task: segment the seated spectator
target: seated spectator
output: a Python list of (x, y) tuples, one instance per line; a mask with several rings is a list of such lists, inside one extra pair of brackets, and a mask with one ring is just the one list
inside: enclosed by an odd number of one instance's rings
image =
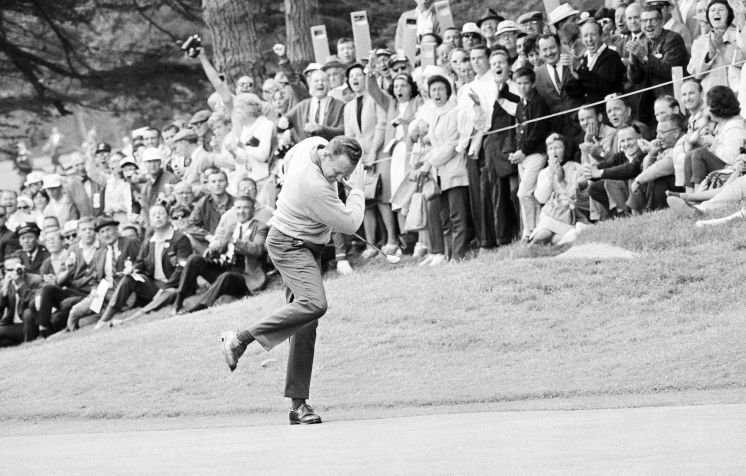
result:
[(171, 206), (174, 207), (178, 206), (186, 208), (190, 214), (194, 206), (195, 196), (192, 186), (185, 182), (179, 182), (174, 187), (173, 194), (174, 200)]
[(164, 206), (155, 204), (150, 210), (150, 225), (152, 230), (141, 246), (137, 259), (133, 266), (132, 261), (126, 260), (122, 272), (123, 277), (116, 287), (109, 304), (96, 327), (113, 326), (112, 320), (123, 308), (132, 292), (136, 293), (136, 305), (141, 305), (151, 302), (160, 290), (169, 290), (173, 293), (177, 287), (181, 276), (182, 269), (193, 250), (188, 238), (182, 233), (174, 229), (170, 222), (170, 218)]
[[(176, 177), (162, 168), (163, 157), (160, 150), (153, 148), (148, 148), (143, 154), (143, 166), (148, 176), (148, 179), (142, 192), (142, 207), (141, 214), (145, 220), (149, 213), (149, 209), (158, 203), (163, 203), (164, 199), (164, 191), (167, 185), (175, 183), (178, 181)], [(181, 139), (178, 134), (175, 140), (177, 145)], [(191, 131), (185, 131), (191, 137), (195, 137)]]
[(535, 196), (538, 202), (543, 204), (537, 225), (529, 237), (530, 243), (535, 244), (551, 243), (559, 244), (578, 223), (589, 223), (588, 181), (585, 177), (582, 166), (572, 160), (572, 143), (570, 139), (553, 132), (546, 140), (548, 160), (548, 166), (539, 173), (535, 191)]
[(78, 244), (79, 240), (78, 231), (78, 220), (71, 220), (64, 224), (61, 232), (64, 248), (67, 249)]
[(204, 296), (187, 312), (192, 312), (212, 306), (219, 297), (225, 294), (240, 297), (254, 293), (262, 289), (266, 281), (263, 265), (266, 252), (265, 245), (268, 229), (266, 225), (253, 218), (255, 202), (250, 196), (239, 196), (232, 208), (238, 220), (230, 239), (224, 247), (216, 251), (211, 248), (205, 257), (198, 255), (190, 256), (182, 273), (174, 307), (175, 314), (182, 312), (184, 300), (196, 292), (197, 284), (197, 277), (201, 276), (212, 284)]
[(746, 177), (743, 172), (746, 168), (746, 157), (742, 156), (742, 158), (730, 167), (731, 171), (730, 177), (722, 187), (707, 191), (677, 194), (670, 192), (666, 202), (677, 214), (684, 216), (697, 217), (722, 213), (730, 209), (742, 208), (741, 214), (746, 203)]
[(94, 276), (90, 283), (90, 293), (71, 308), (67, 321), (67, 330), (71, 331), (95, 323), (99, 317), (85, 318), (92, 315), (91, 305), (98, 291), (98, 284), (105, 279), (109, 284), (103, 301), (104, 305), (109, 302), (120, 280), (127, 261), (134, 262), (137, 258), (140, 245), (138, 240), (120, 235), (118, 227), (119, 223), (111, 217), (103, 216), (96, 220), (93, 230), (97, 235), (99, 245), (96, 251), (92, 264)]
[(14, 223), (22, 224), (29, 222), (37, 222), (42, 215), (39, 213), (35, 213), (33, 209), (33, 201), (29, 196), (23, 195), (19, 195), (17, 199), (17, 207), (15, 213), (8, 219)]
[(682, 114), (677, 100), (672, 96), (664, 95), (656, 98), (654, 105), (654, 115), (656, 122), (660, 122), (668, 120), (674, 115)]
[[(65, 261), (60, 269), (56, 269), (51, 283), (44, 274), (45, 282), (39, 293), (39, 303), (36, 318), (38, 330), (44, 338), (66, 328), (69, 314), (74, 305), (83, 300), (92, 290), (96, 284), (95, 259), (100, 247), (94, 227), (94, 219), (90, 217), (83, 217), (78, 224), (79, 243), (69, 249)], [(58, 246), (59, 233), (50, 233), (47, 237), (47, 242), (52, 255), (47, 261), (51, 261)], [(29, 337), (35, 337), (32, 332)]]
[(106, 185), (104, 191), (104, 213), (118, 221), (123, 222), (127, 222), (134, 218), (134, 213), (133, 202), (134, 198), (133, 191), (133, 184), (128, 178), (135, 174), (139, 168), (133, 159), (117, 154), (112, 154), (113, 159), (110, 164), (110, 173), (107, 178)]
[(36, 217), (34, 221), (36, 222), (39, 227), (42, 227), (43, 219), (43, 212), (46, 207), (50, 202), (48, 194), (43, 190), (38, 190), (32, 195), (33, 207), (32, 214)]
[(675, 184), (674, 155), (683, 155), (683, 144), (678, 140), (685, 134), (686, 120), (678, 113), (658, 122), (657, 128), (657, 138), (651, 142), (651, 148), (643, 160), (642, 166), (643, 170), (630, 184), (630, 197), (627, 203), (631, 210), (638, 213), (666, 208), (666, 192), (677, 189)]
[(6, 225), (11, 231), (15, 231), (21, 225), (25, 224), (25, 222), (16, 221), (19, 216), (17, 213), (17, 203), (18, 195), (16, 191), (12, 190), (0, 190), (0, 206), (5, 207), (7, 215)]
[(195, 239), (201, 241), (206, 245), (213, 241), (215, 231), (222, 215), (233, 206), (233, 197), (226, 192), (227, 186), (227, 174), (219, 169), (218, 171), (210, 175), (208, 179), (208, 187), (209, 195), (206, 195), (195, 204), (188, 223), (189, 227), (188, 232)]
[(39, 239), (41, 231), (35, 223), (31, 222), (19, 227), (16, 232), (21, 249), (15, 253), (20, 259), (26, 273), (31, 274), (40, 274), (41, 266), (45, 260), (49, 257), (49, 253), (45, 247), (39, 244)]
[(48, 258), (41, 265), (40, 271), (45, 283), (56, 284), (57, 274), (65, 270), (65, 265), (69, 255), (67, 247), (63, 246), (63, 238), (60, 229), (53, 229), (44, 233), (44, 240), (45, 246), (50, 254)]
[(51, 216), (57, 218), (58, 222), (63, 223), (73, 219), (77, 219), (80, 217), (78, 209), (70, 196), (63, 187), (62, 177), (57, 174), (49, 174), (44, 177), (43, 183), (43, 187), (49, 196), (50, 202), (45, 209), (43, 213), (45, 217)]
[(584, 133), (584, 140), (579, 146), (582, 164), (593, 162), (597, 158), (601, 160), (613, 154), (617, 130), (603, 122), (603, 114), (599, 113), (593, 106), (586, 106), (578, 111), (578, 121)]
[(0, 347), (19, 345), (27, 340), (27, 331), (35, 322), (31, 311), (35, 294), (42, 283), (42, 278), (37, 274), (31, 274), (26, 271), (19, 256), (6, 257), (3, 265), (5, 272), (3, 281), (0, 287), (0, 316), (4, 316), (0, 320)]
[[(630, 125), (618, 130), (619, 147), (621, 151), (617, 153), (608, 160), (594, 164), (588, 164), (584, 165), (585, 178), (592, 181), (589, 187), (589, 194), (597, 202), (609, 210), (609, 199), (607, 195), (607, 190), (604, 185), (604, 180), (615, 180), (628, 181), (634, 179), (641, 171), (641, 166), (644, 155), (638, 144), (640, 132), (636, 125)], [(630, 190), (626, 187), (621, 190), (620, 196), (615, 197), (616, 207), (610, 211), (612, 216), (625, 216), (628, 212), (626, 203)]]
[(706, 93), (706, 102), (710, 118), (715, 123), (714, 136), (705, 129), (693, 138), (701, 145), (689, 153), (685, 160), (685, 182), (696, 189), (709, 173), (733, 163), (740, 153), (746, 139), (746, 124), (740, 114), (740, 105), (733, 91), (725, 86), (714, 86)]

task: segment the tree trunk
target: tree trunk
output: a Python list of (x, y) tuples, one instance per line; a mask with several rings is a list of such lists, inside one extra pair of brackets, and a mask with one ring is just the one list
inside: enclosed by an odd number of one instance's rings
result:
[(259, 7), (257, 0), (202, 0), (203, 16), (212, 38), (213, 59), (215, 68), (226, 76), (227, 81), (232, 85), (240, 76), (247, 75), (257, 78), (261, 77), (265, 71), (261, 56), (260, 44), (254, 23), (254, 18), (257, 14)]
[(313, 50), (310, 27), (318, 24), (318, 15), (319, 7), (318, 0), (285, 0), (285, 15), (287, 46), (287, 55), (289, 60), (294, 64), (307, 63), (313, 59)]

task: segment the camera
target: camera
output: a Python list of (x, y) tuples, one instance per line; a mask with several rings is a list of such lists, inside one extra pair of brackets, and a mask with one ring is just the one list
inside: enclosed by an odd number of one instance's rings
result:
[(201, 50), (202, 48), (202, 40), (200, 36), (195, 34), (189, 37), (182, 43), (181, 48), (186, 54), (189, 58), (196, 58)]

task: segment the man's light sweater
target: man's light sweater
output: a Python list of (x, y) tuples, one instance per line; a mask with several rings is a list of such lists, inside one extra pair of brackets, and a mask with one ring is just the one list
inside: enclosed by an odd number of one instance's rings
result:
[(329, 242), (332, 230), (347, 234), (355, 233), (363, 221), (365, 199), (362, 190), (353, 189), (349, 192), (346, 205), (338, 198), (337, 183), (328, 182), (315, 159), (315, 152), (318, 146), (325, 146), (329, 143), (321, 137), (311, 137), (299, 143), (287, 152), (285, 159), (285, 180), (277, 201), (277, 206), (270, 224), (288, 236), (317, 244), (325, 244)]

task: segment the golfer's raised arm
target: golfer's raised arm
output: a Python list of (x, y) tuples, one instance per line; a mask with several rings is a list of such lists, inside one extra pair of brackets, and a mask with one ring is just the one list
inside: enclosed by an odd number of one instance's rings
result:
[(362, 223), (365, 209), (365, 198), (362, 190), (353, 187), (348, 193), (347, 202), (343, 203), (336, 194), (329, 194), (319, 197), (319, 206), (312, 208), (311, 213), (313, 218), (339, 232), (346, 234), (352, 234), (356, 232)]

